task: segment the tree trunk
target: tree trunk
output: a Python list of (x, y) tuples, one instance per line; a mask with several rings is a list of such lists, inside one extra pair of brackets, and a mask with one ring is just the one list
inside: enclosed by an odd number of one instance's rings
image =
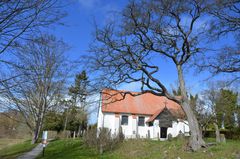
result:
[(74, 130), (73, 135), (73, 139), (75, 139), (76, 133)]
[(181, 65), (177, 65), (178, 76), (181, 93), (182, 99), (182, 107), (187, 117), (188, 123), (189, 123), (190, 133), (189, 145), (192, 150), (195, 151), (196, 151), (202, 147), (205, 147), (205, 143), (202, 137), (202, 133), (200, 129), (199, 124), (195, 115), (189, 103), (189, 102), (186, 91), (184, 78), (183, 77), (182, 67)]
[(68, 138), (68, 134), (66, 132), (68, 122), (69, 108), (67, 108), (66, 116), (64, 122), (64, 124), (63, 133), (66, 138)]
[(68, 111), (64, 122), (64, 127), (63, 131), (65, 132), (67, 127), (68, 119)]
[(77, 137), (80, 137), (81, 135), (81, 125), (79, 125), (77, 133)]
[(35, 129), (33, 135), (34, 135), (32, 139), (32, 142), (30, 143), (35, 144), (39, 138), (39, 135), (42, 127), (44, 114), (45, 113), (41, 112), (38, 118)]
[(33, 133), (33, 137), (31, 143), (34, 144), (36, 143), (39, 137), (39, 136), (41, 129), (41, 124), (39, 120), (36, 125), (35, 129)]
[(219, 143), (220, 143), (221, 139), (220, 141), (220, 133), (219, 128), (216, 122), (212, 123), (214, 124), (216, 137), (216, 142)]

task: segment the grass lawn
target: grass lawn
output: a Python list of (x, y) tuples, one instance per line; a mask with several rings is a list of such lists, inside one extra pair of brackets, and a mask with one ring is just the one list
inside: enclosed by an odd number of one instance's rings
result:
[(182, 159), (202, 159), (206, 158), (217, 159), (235, 159), (240, 156), (240, 141), (227, 140), (227, 144), (221, 144), (214, 146), (210, 147), (207, 149), (203, 149), (198, 152), (194, 152), (194, 153), (186, 151), (185, 148), (186, 141), (181, 140), (165, 141), (164, 142), (147, 140), (128, 140), (119, 145), (116, 149), (111, 152), (106, 152), (102, 155), (98, 155), (95, 150), (85, 147), (82, 142), (78, 139), (71, 139), (65, 140), (58, 140), (50, 143), (46, 149), (45, 157), (38, 156), (39, 158), (46, 159), (67, 159), (96, 158), (108, 159), (137, 158), (144, 158), (149, 159), (147, 158), (166, 159), (177, 159), (178, 157)]
[(77, 159), (94, 158), (98, 158), (98, 154), (95, 151), (84, 146), (82, 142), (78, 139), (65, 139), (61, 140), (56, 140), (52, 142), (51, 141), (47, 147), (46, 146), (45, 157), (42, 157), (42, 155), (39, 156), (38, 159), (42, 158), (45, 159)]
[[(1, 139), (0, 142), (1, 144), (0, 145), (4, 145), (8, 143), (7, 141), (11, 140), (12, 144), (11, 144), (7, 146), (2, 147), (2, 149), (0, 149), (0, 159), (14, 159), (18, 156), (24, 153), (25, 152), (29, 151), (36, 146), (36, 144), (32, 145), (31, 146), (31, 142), (30, 140), (24, 141), (25, 140), (10, 139), (6, 140), (8, 139)], [(16, 140), (15, 142), (13, 141), (12, 140)]]

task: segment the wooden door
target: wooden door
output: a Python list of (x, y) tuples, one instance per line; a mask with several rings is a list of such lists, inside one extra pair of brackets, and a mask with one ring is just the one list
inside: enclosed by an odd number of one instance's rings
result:
[(160, 138), (167, 138), (167, 127), (160, 127)]

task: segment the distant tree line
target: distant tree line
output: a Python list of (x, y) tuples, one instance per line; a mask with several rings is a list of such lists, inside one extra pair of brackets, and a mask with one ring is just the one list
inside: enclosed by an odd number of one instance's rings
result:
[[(233, 133), (237, 134), (237, 136), (240, 136), (240, 104), (238, 100), (239, 95), (238, 92), (234, 91), (230, 88), (223, 88), (219, 85), (211, 83), (212, 84), (209, 83), (210, 87), (202, 92), (198, 94), (193, 95), (188, 93), (188, 97), (190, 101), (190, 105), (194, 111), (197, 118), (202, 131), (206, 132), (207, 131), (215, 131), (216, 139), (217, 142), (220, 142), (220, 131), (223, 130), (229, 131)], [(173, 89), (173, 94), (176, 96), (181, 96), (180, 90), (179, 88), (177, 89)]]

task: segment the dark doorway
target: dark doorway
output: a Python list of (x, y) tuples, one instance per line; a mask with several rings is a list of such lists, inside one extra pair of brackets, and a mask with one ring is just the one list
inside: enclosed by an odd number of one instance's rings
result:
[(160, 134), (161, 132), (160, 138), (167, 138), (167, 127), (160, 127)]

